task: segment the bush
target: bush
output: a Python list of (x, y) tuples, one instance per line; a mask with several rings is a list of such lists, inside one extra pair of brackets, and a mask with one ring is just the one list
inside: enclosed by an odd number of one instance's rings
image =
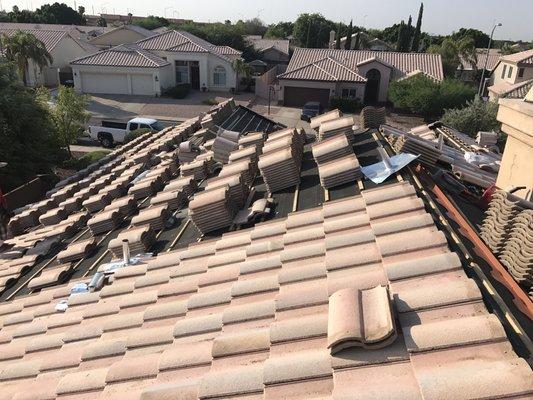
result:
[(337, 108), (343, 112), (354, 113), (358, 111), (361, 107), (361, 102), (357, 99), (351, 99), (345, 98), (335, 97), (330, 99), (330, 107), (333, 109)]
[(170, 97), (176, 99), (182, 99), (186, 97), (188, 93), (191, 88), (191, 84), (179, 84), (174, 87), (167, 89), (164, 93), (163, 92), (164, 96)]
[(148, 129), (144, 128), (146, 129), (139, 129), (132, 131), (131, 131), (125, 136), (123, 144), (124, 143), (125, 144), (144, 134), (151, 131)]
[(392, 82), (389, 89), (389, 99), (393, 102), (395, 107), (409, 110), (413, 113), (428, 117), (438, 118), (442, 115), (445, 109), (461, 107), (469, 100), (473, 99), (476, 93), (476, 89), (455, 79), (446, 79), (441, 83), (436, 82), (423, 75), (419, 75), (408, 79)]
[(202, 99), (202, 103), (206, 105), (210, 105), (211, 106), (216, 105), (219, 103), (213, 98), (208, 98), (203, 100)]
[(71, 158), (63, 162), (62, 168), (66, 169), (70, 169), (78, 171), (81, 170), (98, 161), (109, 153), (108, 151), (100, 150), (99, 151), (95, 151), (84, 154), (82, 157), (76, 158)]
[(498, 131), (500, 128), (500, 124), (497, 120), (498, 103), (491, 101), (485, 102), (480, 99), (475, 99), (475, 100), (467, 102), (465, 107), (456, 109), (447, 109), (441, 119), (444, 124), (456, 129), (473, 137), (477, 134), (478, 131)]

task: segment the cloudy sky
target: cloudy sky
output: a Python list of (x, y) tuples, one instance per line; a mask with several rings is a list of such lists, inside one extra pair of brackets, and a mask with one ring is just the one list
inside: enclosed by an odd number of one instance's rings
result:
[[(355, 24), (373, 28), (383, 28), (403, 19), (407, 20), (410, 13), (415, 20), (420, 2), (416, 0), (280, 0), (199, 0), (189, 1), (151, 0), (65, 0), (69, 6), (84, 5), (88, 13), (114, 12), (124, 14), (131, 12), (135, 15), (156, 15), (170, 17), (192, 19), (199, 21), (217, 21), (245, 19), (257, 17), (268, 23), (284, 20), (294, 20), (301, 12), (320, 12), (329, 19), (347, 22), (353, 18)], [(446, 34), (463, 27), (470, 27), (489, 32), (496, 20), (504, 25), (496, 30), (495, 38), (533, 41), (533, 0), (425, 0), (423, 30), (438, 34)], [(15, 4), (22, 8), (35, 8), (50, 1), (34, 0), (0, 0), (1, 8), (9, 10)]]

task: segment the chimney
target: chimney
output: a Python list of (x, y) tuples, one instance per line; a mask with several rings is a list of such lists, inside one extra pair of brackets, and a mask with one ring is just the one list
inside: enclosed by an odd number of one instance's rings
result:
[(335, 46), (335, 38), (336, 34), (335, 30), (331, 30), (330, 32), (329, 43), (329, 48), (334, 48)]

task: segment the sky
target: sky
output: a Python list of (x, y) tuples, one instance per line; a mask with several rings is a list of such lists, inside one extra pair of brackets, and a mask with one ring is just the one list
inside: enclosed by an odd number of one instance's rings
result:
[[(368, 28), (384, 28), (411, 16), (416, 21), (420, 0), (270, 0), (265, 1), (249, 0), (197, 0), (189, 1), (151, 0), (62, 0), (71, 7), (83, 5), (87, 14), (112, 13), (143, 15), (154, 15), (190, 19), (207, 22), (244, 19), (258, 17), (267, 23), (290, 20), (294, 21), (299, 14), (306, 12), (319, 12), (329, 19), (348, 23), (352, 18), (355, 25), (362, 25)], [(448, 34), (462, 27), (476, 28), (490, 34), (494, 22), (500, 22), (504, 25), (496, 29), (494, 38), (516, 40), (533, 41), (533, 0), (424, 0), (424, 8), (423, 30), (435, 34)], [(15, 5), (24, 8), (34, 9), (51, 1), (33, 0), (0, 0), (0, 7), (8, 11)]]

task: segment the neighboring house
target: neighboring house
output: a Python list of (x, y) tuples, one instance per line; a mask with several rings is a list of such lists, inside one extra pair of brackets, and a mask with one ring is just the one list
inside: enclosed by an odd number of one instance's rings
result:
[[(72, 80), (72, 70), (70, 64), (71, 60), (87, 55), (98, 50), (97, 48), (77, 37), (80, 31), (75, 28), (69, 29), (60, 25), (47, 25), (46, 28), (32, 24), (16, 24), (2, 23), (0, 26), (0, 35), (11, 35), (18, 31), (22, 31), (30, 33), (36, 36), (39, 40), (43, 42), (47, 50), (53, 58), (52, 64), (42, 69), (42, 71), (30, 60), (29, 65), (25, 73), (27, 86), (33, 86), (44, 85), (50, 87), (56, 86), (60, 83)], [(29, 25), (27, 28), (20, 25)]]
[(133, 43), (143, 39), (155, 36), (157, 33), (151, 31), (136, 25), (132, 25), (128, 24), (117, 27), (89, 40), (89, 43), (100, 48), (109, 48), (126, 43)]
[(156, 55), (142, 49), (136, 44), (124, 44), (75, 60), (71, 62), (74, 76), (74, 84), (76, 91), (84, 93), (140, 95), (155, 96), (161, 95), (165, 88), (173, 86), (173, 73), (171, 63)]
[(499, 61), (493, 69), (491, 80), (492, 85), (488, 87), (489, 97), (492, 100), (496, 100), (501, 97), (505, 97), (506, 94), (515, 90), (523, 83), (533, 79), (533, 49), (500, 57)]
[(486, 70), (491, 72), (498, 62), (501, 55), (500, 49), (490, 49), (488, 53), (486, 48), (476, 48), (477, 59), (476, 66), (466, 60), (462, 60), (462, 65), (458, 66), (455, 74), (456, 78), (460, 79), (464, 81), (472, 81), (476, 79), (476, 71), (480, 71), (485, 68), (485, 61), (486, 63)]
[(198, 89), (216, 91), (230, 91), (235, 90), (237, 83), (237, 75), (233, 67), (234, 61), (242, 56), (240, 52), (228, 46), (216, 46), (188, 32), (182, 31), (169, 30), (153, 37), (137, 42), (138, 46), (168, 61), (173, 65), (172, 86), (185, 83), (189, 83), (193, 89)]
[(278, 99), (288, 106), (300, 106), (309, 101), (320, 101), (324, 107), (329, 105), (330, 97), (340, 97), (358, 99), (367, 103), (383, 103), (387, 101), (388, 89), (390, 81), (413, 76), (421, 73), (437, 81), (442, 81), (443, 73), (441, 56), (437, 54), (416, 53), (380, 52), (375, 51), (357, 50), (317, 49), (296, 48), (285, 73), (278, 75), (279, 86)]
[(288, 64), (290, 57), (290, 41), (286, 39), (265, 39), (258, 35), (251, 35), (245, 37), (246, 42), (252, 45), (257, 51), (261, 52), (263, 61), (268, 64), (268, 66), (272, 67), (279, 64)]
[[(386, 42), (382, 40), (377, 38), (373, 38), (367, 34), (363, 32), (358, 32), (364, 40), (361, 41), (364, 46), (364, 50), (379, 51), (394, 51), (394, 48)], [(336, 45), (335, 35), (335, 31), (331, 31), (330, 34), (329, 48), (334, 49)], [(356, 39), (357, 32), (352, 34), (350, 49), (355, 49)], [(347, 37), (342, 37), (340, 40), (340, 48), (345, 49)]]

